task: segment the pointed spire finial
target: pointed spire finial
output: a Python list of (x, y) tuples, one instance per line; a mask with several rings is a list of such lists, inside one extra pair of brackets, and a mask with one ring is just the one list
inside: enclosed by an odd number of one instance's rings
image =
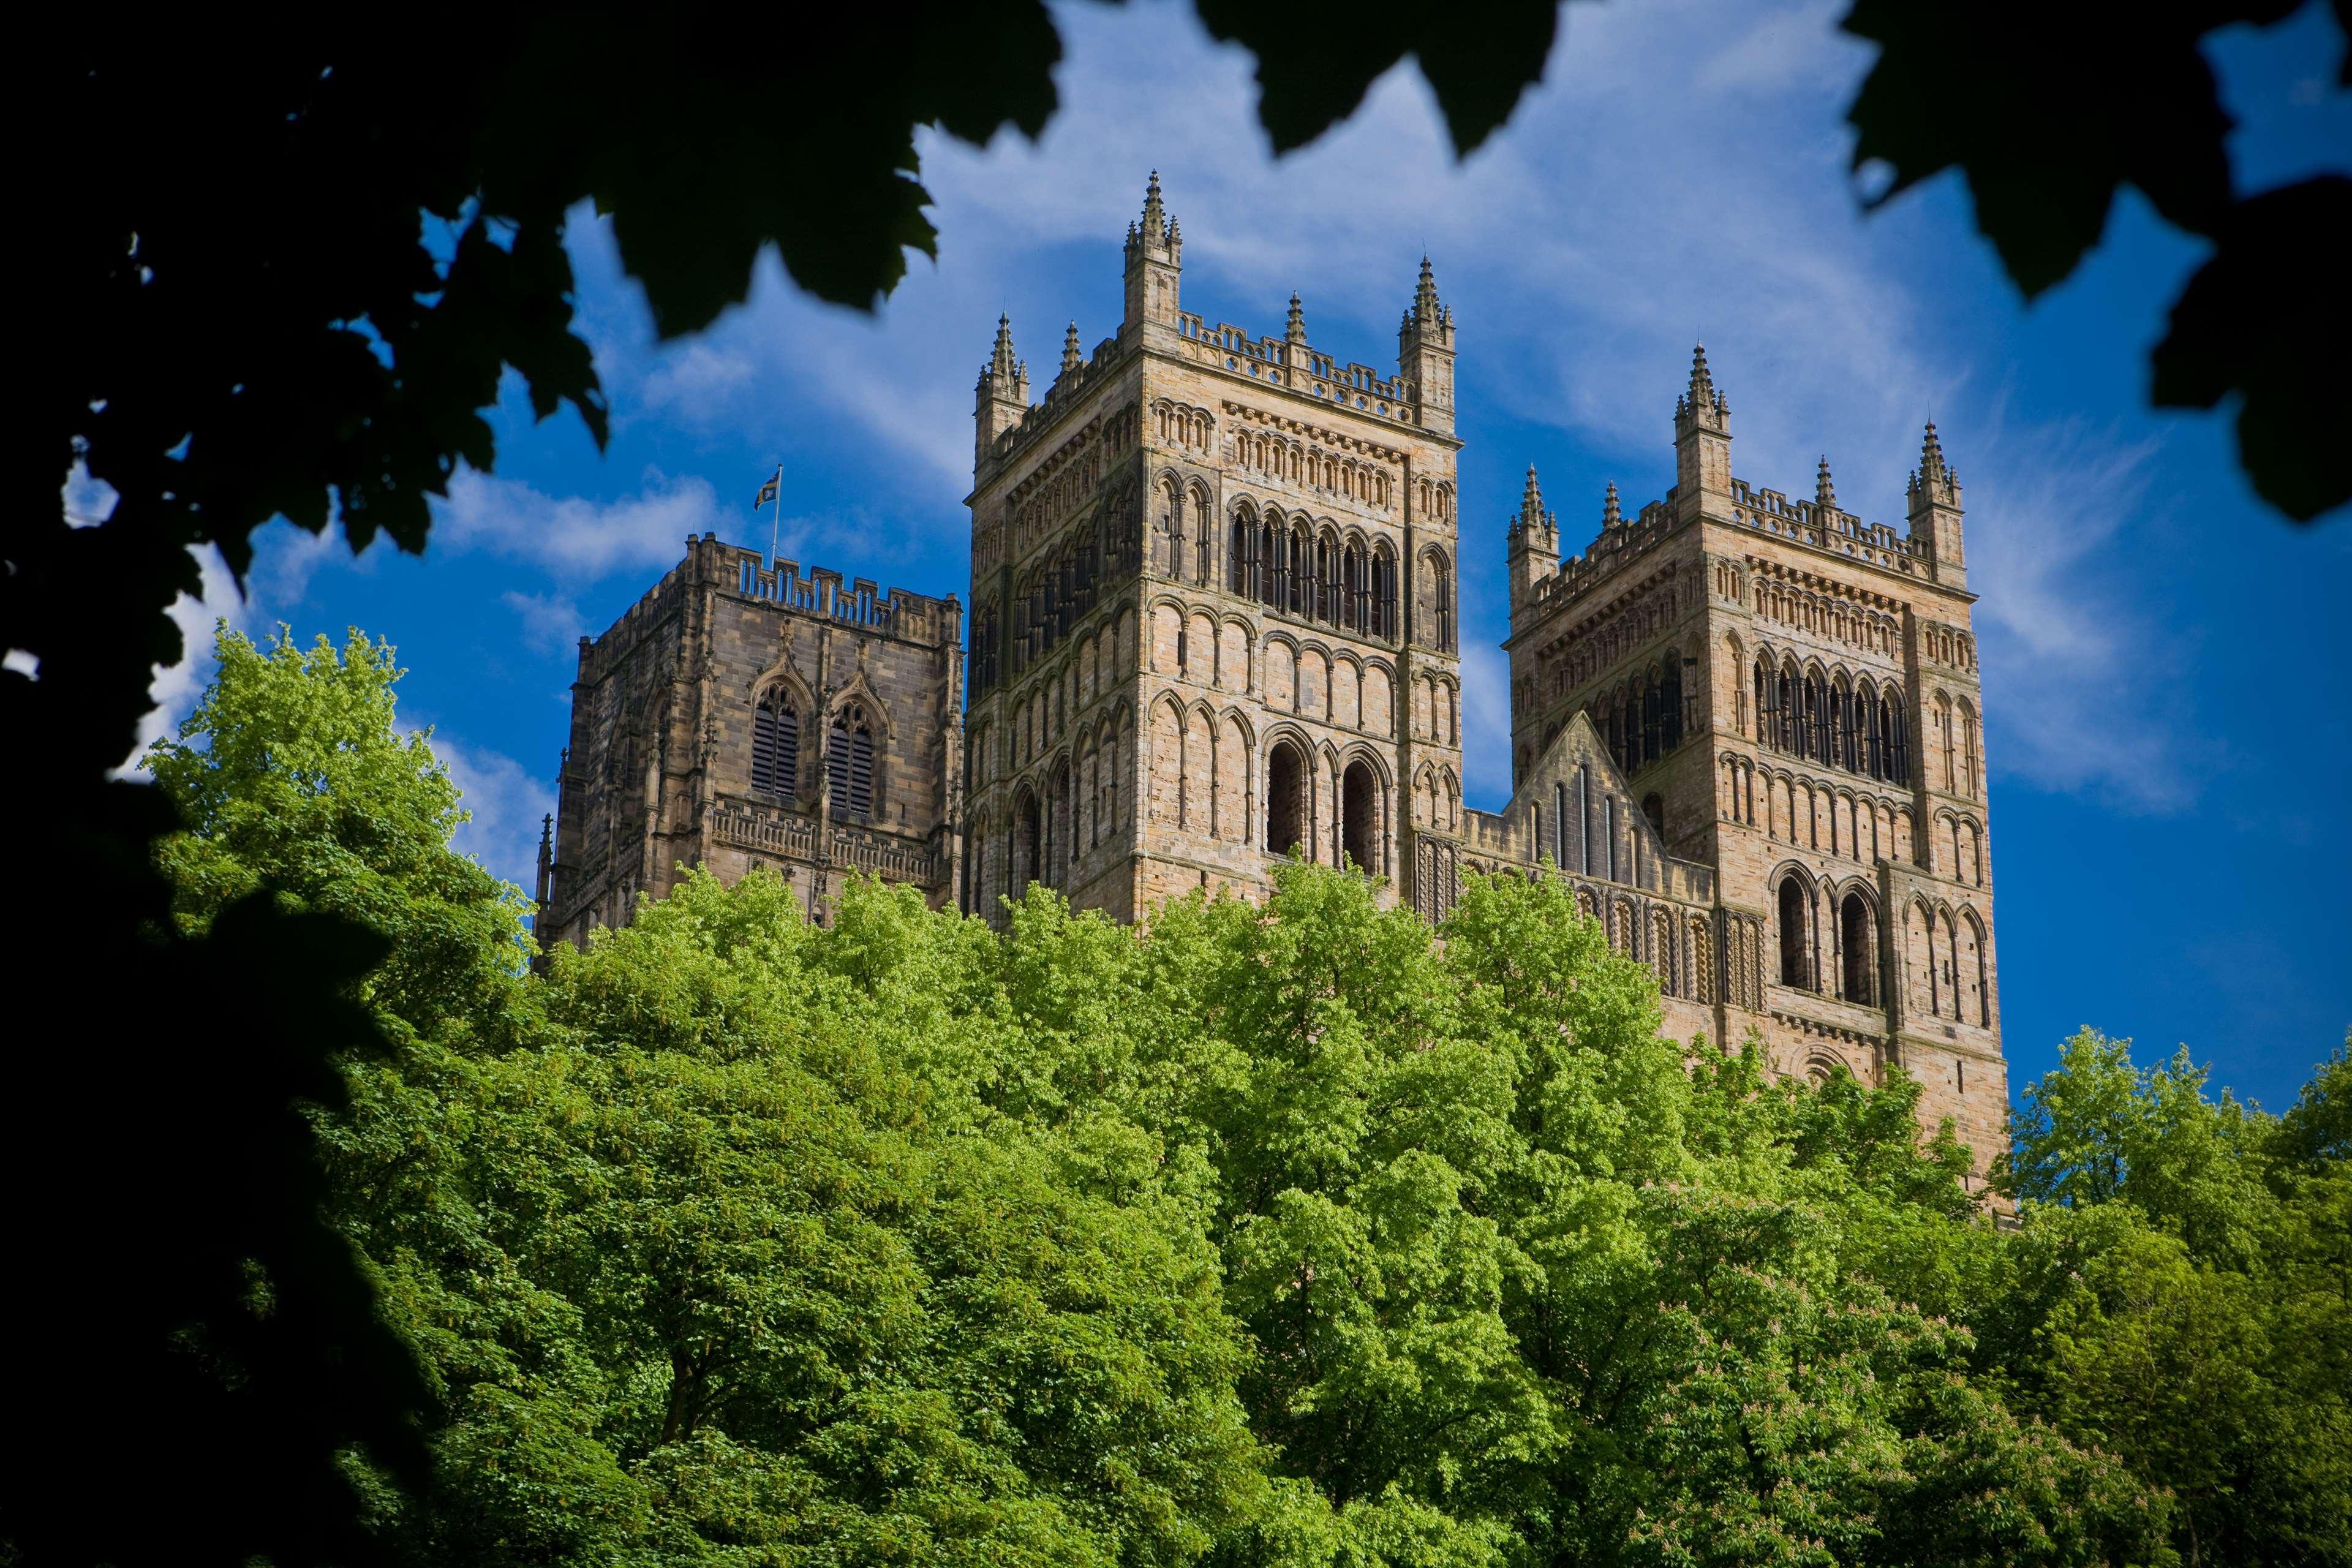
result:
[(1920, 468), (1922, 478), (1937, 478), (1943, 475), (1946, 466), (1936, 425), (1931, 419), (1926, 424)]
[(989, 369), (991, 374), (1000, 378), (1009, 378), (1016, 373), (1017, 364), (1008, 313), (1000, 316)]
[(1169, 229), (1159, 176), (1156, 169), (1150, 172), (1140, 223), (1143, 239), (1147, 245), (1165, 244)]
[(1433, 268), (1425, 253), (1421, 262), (1412, 316), (1414, 320), (1426, 323), (1433, 322), (1441, 317), (1442, 308), (1433, 279)]
[(1816, 498), (1817, 505), (1823, 510), (1836, 510), (1837, 502), (1830, 466), (1824, 453), (1818, 466)]
[(1060, 374), (1066, 375), (1076, 369), (1083, 363), (1078, 332), (1074, 320), (1069, 322), (1066, 330), (1060, 367)]
[(1299, 295), (1295, 291), (1289, 299), (1285, 336), (1293, 342), (1304, 342), (1305, 333), (1302, 301)]
[(1696, 344), (1686, 398), (1694, 410), (1710, 407), (1718, 401), (1702, 341)]
[(1612, 479), (1607, 484), (1605, 492), (1602, 522), (1604, 530), (1619, 527), (1622, 521), (1618, 489)]
[(1520, 518), (1523, 524), (1534, 524), (1541, 520), (1543, 513), (1542, 493), (1536, 466), (1531, 462), (1527, 470), (1520, 510)]

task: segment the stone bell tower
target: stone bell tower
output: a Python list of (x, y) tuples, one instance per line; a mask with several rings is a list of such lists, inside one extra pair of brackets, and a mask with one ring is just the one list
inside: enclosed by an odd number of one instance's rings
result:
[(1338, 359), (1308, 340), (1304, 304), (1294, 295), (1279, 337), (1204, 321), (1181, 309), (1182, 235), (1154, 175), (1124, 245), (1124, 308), (1118, 331), (1082, 354), (1075, 326), (1043, 402), (1029, 405), (1003, 322), (977, 405), (967, 904), (986, 914), (1034, 880), (1063, 890), (1075, 905), (1136, 919), (1164, 899), (1207, 887), (1256, 895), (1285, 856), (1359, 866), (1434, 910), (1450, 902), (1462, 814), (1453, 407), (1454, 324), (1425, 258), (1401, 330), (1395, 373)]

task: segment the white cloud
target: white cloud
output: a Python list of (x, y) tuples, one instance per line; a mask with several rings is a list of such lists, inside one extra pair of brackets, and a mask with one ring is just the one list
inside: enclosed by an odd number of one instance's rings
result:
[(435, 732), (429, 741), (435, 753), (446, 766), (471, 818), (457, 828), (452, 844), (459, 852), (474, 856), (489, 872), (530, 892), (535, 886), (537, 853), (543, 818), (555, 809), (555, 794), (547, 784), (530, 775), (518, 762), (501, 752), (467, 744), (446, 732)]
[(1963, 471), (1969, 510), (1966, 540), (1989, 726), (1987, 759), (1992, 771), (2054, 790), (2092, 792), (2130, 809), (2168, 813), (2194, 804), (2199, 780), (2217, 771), (2216, 743), (2186, 710), (2188, 648), (2122, 594), (2105, 586), (2098, 566), (2124, 523), (2147, 524), (2156, 443), (2127, 444), (2074, 424), (2011, 429), (1996, 410), (1977, 439), (1982, 456)]
[[(1734, 408), (1736, 471), (1753, 482), (1808, 494), (1817, 456), (1830, 455), (1845, 505), (1898, 527), (1921, 422), (1936, 416), (1972, 481), (1970, 531), (1996, 718), (1994, 766), (2049, 788), (2118, 790), (2147, 806), (2170, 804), (2145, 762), (2176, 726), (2160, 703), (2116, 703), (2113, 684), (2155, 658), (2156, 629), (2107, 601), (2103, 552), (2149, 455), (2095, 430), (2014, 427), (1998, 411), (2000, 347), (1973, 317), (1924, 280), (1967, 250), (1990, 289), (2004, 288), (1950, 209), (1911, 196), (1868, 218), (1856, 206), (1844, 110), (1873, 54), (1835, 29), (1843, 0), (1731, 9), (1706, 0), (1656, 0), (1641, 7), (1570, 5), (1543, 81), (1486, 146), (1457, 163), (1428, 88), (1409, 62), (1376, 81), (1358, 112), (1312, 146), (1276, 162), (1257, 124), (1250, 57), (1208, 39), (1187, 7), (1058, 5), (1061, 110), (1037, 144), (1007, 132), (979, 150), (931, 131), (918, 139), (940, 247), (872, 318), (812, 302), (763, 258), (748, 300), (691, 342), (657, 346), (604, 224), (583, 212), (572, 234), (586, 321), (618, 408), (638, 405), (761, 443), (781, 408), (801, 407), (866, 435), (896, 460), (874, 464), (872, 502), (898, 553), (961, 552), (971, 461), (969, 387), (1003, 308), (1042, 391), (1066, 320), (1090, 348), (1118, 324), (1118, 243), (1153, 167), (1184, 230), (1187, 305), (1267, 333), (1297, 289), (1318, 348), (1382, 365), (1424, 249), (1460, 321), (1462, 384), (1481, 402), (1608, 458), (1633, 510), (1671, 483), (1670, 415), (1698, 336)], [(1499, 523), (1513, 496), (1468, 497), (1464, 627), (1473, 734), (1506, 729)], [(814, 525), (803, 538), (848, 546), (832, 563), (856, 571), (875, 558), (877, 532), (857, 521)], [(1507, 787), (1507, 758), (1497, 743), (1470, 760), (1474, 796), (1493, 801)], [(2096, 644), (2070, 663), (2034, 658), (2050, 637), (2092, 627)], [(1554, 494), (1577, 551), (1600, 498)], [(667, 563), (688, 527), (669, 524), (643, 563)]]
[[(590, 582), (617, 571), (668, 567), (682, 556), (688, 537), (720, 528), (723, 513), (710, 482), (698, 477), (674, 479), (649, 469), (642, 491), (613, 501), (547, 495), (529, 484), (463, 468), (451, 480), (447, 500), (435, 507), (434, 549), (459, 552), (477, 549), (541, 566), (562, 582)], [(722, 521), (736, 521), (730, 510)]]
[(182, 636), (183, 656), (175, 665), (156, 665), (149, 694), (155, 706), (142, 721), (136, 744), (120, 772), (129, 774), (143, 774), (142, 757), (155, 741), (173, 735), (197, 703), (215, 667), (212, 655), (217, 623), (226, 622), (230, 630), (250, 632), (253, 605), (240, 593), (225, 560), (215, 547), (190, 551), (197, 562), (202, 584), (199, 596), (179, 595), (168, 612)]
[(584, 616), (571, 598), (559, 595), (535, 595), (511, 590), (503, 593), (501, 600), (521, 618), (523, 644), (533, 652), (555, 656), (573, 647), (585, 628)]

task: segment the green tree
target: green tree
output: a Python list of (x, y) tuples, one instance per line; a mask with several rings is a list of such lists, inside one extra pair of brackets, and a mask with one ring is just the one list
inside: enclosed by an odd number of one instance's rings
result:
[(2352, 1204), (2343, 1160), (2328, 1140), (2344, 1052), (2331, 1058), (2284, 1120), (2230, 1098), (2208, 1099), (2205, 1074), (2183, 1051), (2147, 1069), (2133, 1065), (2128, 1043), (2084, 1030), (2064, 1045), (2059, 1068), (2026, 1089), (2002, 1180), (2025, 1200), (2025, 1224), (1985, 1311), (1994, 1363), (2022, 1407), (2043, 1414), (2070, 1437), (2111, 1452), (2178, 1499), (2174, 1543), (2188, 1562), (2352, 1563)]
[[(268, 1013), (282, 1038), (205, 1037), (215, 1077), (198, 1087), (165, 1054), (200, 1042), (118, 1029), (110, 1089), (126, 1138), (118, 1178), (67, 1183), (37, 1239), (66, 1273), (120, 1282), (104, 1311), (12, 1302), (14, 1338), (50, 1346), (26, 1397), (73, 1425), (12, 1468), (11, 1530), (131, 1561), (273, 1555), (289, 1563), (358, 1549), (338, 1505), (287, 1531), (279, 1500), (217, 1476), (192, 1482), (179, 1506), (90, 1519), (64, 1508), (53, 1457), (122, 1448), (106, 1412), (143, 1405), (171, 1446), (210, 1456), (237, 1447), (207, 1394), (173, 1404), (155, 1369), (194, 1324), (248, 1319), (239, 1262), (268, 1231), (287, 1286), (311, 1279), (319, 1312), (277, 1311), (247, 1347), (286, 1371), (273, 1429), (300, 1468), (362, 1433), (393, 1461), (423, 1406), (372, 1321), (370, 1288), (314, 1215), (299, 1176), (256, 1184), (230, 1144), (169, 1135), (197, 1099), (238, 1127), (285, 1127), (292, 1102), (328, 1094), (331, 1055), (364, 1043), (333, 998), (374, 946), (350, 926), (254, 902), (199, 936), (155, 936), (170, 897), (148, 851), (175, 826), (165, 797), (112, 775), (132, 745), (152, 669), (184, 654), (167, 608), (199, 585), (189, 545), (216, 545), (241, 574), (253, 530), (275, 517), (419, 552), (449, 476), (496, 458), (485, 408), (511, 368), (542, 417), (570, 404), (601, 441), (606, 413), (586, 346), (573, 331), (564, 216), (583, 200), (607, 213), (664, 336), (694, 331), (742, 296), (763, 245), (817, 296), (868, 308), (933, 241), (914, 150), (919, 125), (980, 143), (1007, 123), (1035, 137), (1052, 113), (1058, 37), (1042, 0), (840, 14), (786, 50), (713, 47), (738, 22), (703, 8), (471, 16), (457, 33), (337, 16), (226, 33), (214, 16), (167, 16), (56, 52), (22, 97), (74, 133), (72, 155), (32, 160), (26, 199), (46, 237), (30, 249), (35, 426), (0, 540), (0, 640), (39, 669), (0, 671), (0, 727), (33, 763), (7, 773), (9, 819), (45, 825), (20, 851), (19, 875), (54, 901), (16, 920), (9, 948), (37, 977), (79, 973), (92, 952), (152, 986)], [(2346, 424), (2351, 319), (2334, 274), (2352, 182), (2332, 176), (2243, 200), (2228, 184), (2224, 117), (2199, 43), (2215, 26), (2283, 16), (2288, 0), (2186, 7), (2155, 21), (2042, 11), (2024, 47), (2009, 12), (1864, 1), (1843, 24), (1883, 51), (1852, 110), (1858, 159), (1885, 158), (1895, 191), (1955, 163), (1969, 177), (1980, 225), (2029, 293), (2071, 270), (2125, 182), (2217, 249), (2184, 293), (2153, 360), (2158, 401), (2207, 408), (2238, 394), (2241, 459), (2262, 495), (2305, 521), (2352, 495), (2329, 441)], [(1419, 5), (1360, 6), (1336, 46), (1299, 50), (1296, 8), (1200, 0), (1204, 26), (1258, 57), (1262, 121), (1278, 150), (1303, 144), (1353, 110), (1383, 70), (1413, 57), (1465, 154), (1501, 123), (1550, 56), (1560, 13), (1552, 0), (1518, 0), (1473, 26)], [(113, 1242), (149, 1190), (177, 1180), (206, 1190), (224, 1224), (129, 1263)], [(8, 1174), (26, 1191), (79, 1159), (77, 1130), (41, 1124), (11, 1143)], [(69, 526), (55, 499), (78, 461), (121, 498), (100, 526)], [(64, 1103), (79, 1086), (70, 1068), (33, 1065), (22, 1089), (37, 1103)], [(583, 115), (582, 82), (627, 84)], [(289, 1173), (308, 1161), (297, 1140), (269, 1157)]]

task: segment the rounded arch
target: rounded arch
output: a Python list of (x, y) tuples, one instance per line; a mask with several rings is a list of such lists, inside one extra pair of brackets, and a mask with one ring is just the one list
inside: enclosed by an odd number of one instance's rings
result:
[(1811, 991), (1818, 989), (1814, 954), (1817, 950), (1814, 920), (1816, 889), (1811, 875), (1791, 862), (1775, 872), (1772, 879), (1779, 951), (1779, 983), (1786, 987)]
[(1879, 929), (1878, 906), (1874, 891), (1864, 882), (1856, 879), (1835, 891), (1841, 997), (1860, 1006), (1882, 1006), (1879, 992)]
[(1270, 854), (1312, 858), (1307, 807), (1310, 771), (1311, 742), (1294, 729), (1286, 725), (1270, 732), (1265, 744), (1263, 767), (1264, 848)]
[(1340, 850), (1343, 865), (1350, 863), (1372, 877), (1387, 875), (1388, 807), (1389, 793), (1375, 758), (1360, 748), (1352, 748), (1342, 756), (1339, 773)]

